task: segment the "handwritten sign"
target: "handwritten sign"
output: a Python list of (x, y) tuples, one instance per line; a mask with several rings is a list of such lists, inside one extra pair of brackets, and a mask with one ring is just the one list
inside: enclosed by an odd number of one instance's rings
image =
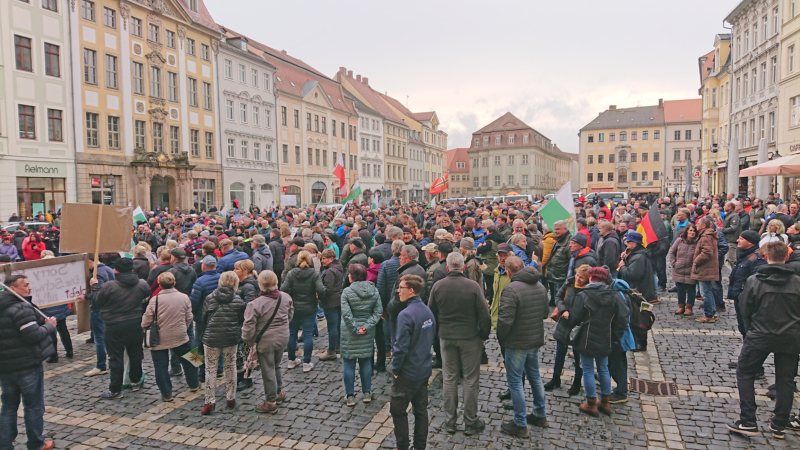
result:
[(3, 265), (0, 274), (0, 279), (4, 282), (6, 278), (14, 274), (22, 274), (27, 276), (31, 289), (32, 303), (40, 308), (75, 302), (86, 293), (86, 271), (85, 254), (38, 260)]
[(243, 218), (242, 214), (236, 214), (232, 217), (232, 221), (235, 223), (241, 223), (243, 222)]

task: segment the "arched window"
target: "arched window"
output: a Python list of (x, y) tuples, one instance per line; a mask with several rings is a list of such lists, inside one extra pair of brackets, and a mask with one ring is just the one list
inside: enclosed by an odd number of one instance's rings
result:
[(618, 161), (621, 162), (627, 162), (627, 151), (623, 150), (621, 150), (618, 155)]
[(238, 200), (240, 207), (244, 207), (245, 191), (245, 187), (243, 183), (235, 182), (230, 185), (230, 199), (232, 204), (234, 200)]
[(627, 183), (627, 177), (628, 177), (626, 169), (620, 169), (618, 170), (617, 181), (619, 183)]
[(627, 132), (621, 131), (619, 137), (621, 138), (618, 140), (623, 141), (627, 141)]
[(325, 191), (325, 184), (319, 181), (312, 184), (312, 203), (318, 203), (322, 201), (322, 197)]

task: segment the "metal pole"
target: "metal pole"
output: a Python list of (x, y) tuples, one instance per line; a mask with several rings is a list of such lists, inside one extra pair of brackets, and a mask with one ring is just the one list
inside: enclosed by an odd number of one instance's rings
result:
[(690, 201), (692, 197), (692, 182), (693, 178), (692, 167), (692, 161), (690, 156), (687, 160), (686, 173), (685, 197), (686, 201)]

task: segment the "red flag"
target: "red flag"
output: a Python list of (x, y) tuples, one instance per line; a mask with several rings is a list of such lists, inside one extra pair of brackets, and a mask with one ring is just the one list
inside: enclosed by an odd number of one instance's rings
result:
[(435, 180), (431, 186), (430, 190), (430, 194), (433, 195), (440, 193), (444, 191), (446, 187), (446, 181), (444, 178), (440, 177)]
[(636, 231), (643, 236), (643, 244), (646, 248), (648, 244), (664, 238), (668, 235), (666, 228), (660, 216), (660, 212), (657, 204), (654, 203), (648, 212), (642, 220)]
[(340, 195), (344, 195), (345, 191), (342, 190), (346, 187), (345, 176), (345, 170), (343, 162), (344, 162), (342, 154), (340, 154), (338, 159), (337, 164), (333, 172), (333, 174), (339, 179), (339, 183)]

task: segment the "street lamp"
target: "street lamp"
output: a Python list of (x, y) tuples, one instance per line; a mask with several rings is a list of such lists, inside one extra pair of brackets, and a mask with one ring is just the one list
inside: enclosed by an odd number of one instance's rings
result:
[(107, 176), (107, 185), (109, 188), (111, 192), (111, 203), (113, 206), (114, 202), (114, 195), (115, 177), (112, 173)]
[[(772, 160), (782, 157), (781, 156), (776, 148), (776, 150), (774, 153), (770, 153), (769, 155), (769, 159)], [(774, 181), (772, 192), (777, 192), (778, 188), (778, 176), (776, 175), (775, 174)]]

